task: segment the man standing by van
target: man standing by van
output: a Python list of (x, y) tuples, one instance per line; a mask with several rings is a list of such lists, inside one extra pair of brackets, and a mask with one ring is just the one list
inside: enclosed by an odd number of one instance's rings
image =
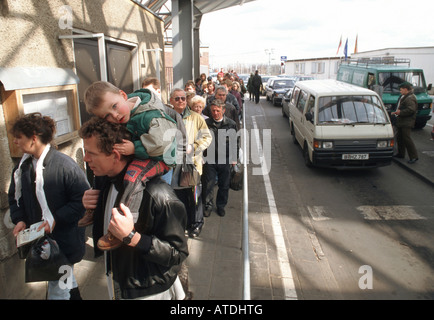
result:
[(407, 150), (410, 159), (407, 163), (413, 164), (418, 160), (418, 156), (416, 148), (411, 138), (411, 130), (414, 126), (417, 112), (417, 101), (416, 97), (413, 93), (413, 86), (408, 82), (404, 82), (399, 85), (401, 95), (399, 99), (396, 111), (390, 114), (397, 116), (396, 122), (398, 151), (397, 158), (405, 158), (405, 151)]

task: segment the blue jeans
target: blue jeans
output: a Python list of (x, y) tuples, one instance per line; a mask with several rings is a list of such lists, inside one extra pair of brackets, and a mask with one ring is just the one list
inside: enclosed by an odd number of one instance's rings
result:
[(170, 185), (171, 185), (173, 173), (173, 168), (170, 168), (170, 170), (160, 178), (164, 180), (164, 181)]
[(60, 288), (59, 283), (60, 280), (52, 281), (48, 281), (48, 287), (47, 300), (69, 300), (70, 298), (70, 289), (75, 288), (78, 286), (76, 279), (73, 273), (71, 274), (72, 278), (72, 288), (68, 288), (62, 289)]

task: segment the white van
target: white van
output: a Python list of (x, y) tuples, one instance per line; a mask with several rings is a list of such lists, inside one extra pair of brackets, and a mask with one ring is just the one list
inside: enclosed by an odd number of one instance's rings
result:
[(294, 143), (298, 143), (302, 148), (306, 166), (315, 166), (345, 168), (370, 168), (388, 165), (392, 162), (394, 139), (393, 130), (386, 110), (381, 99), (374, 91), (335, 80), (309, 80), (296, 83), (289, 104), (289, 116), (290, 128)]

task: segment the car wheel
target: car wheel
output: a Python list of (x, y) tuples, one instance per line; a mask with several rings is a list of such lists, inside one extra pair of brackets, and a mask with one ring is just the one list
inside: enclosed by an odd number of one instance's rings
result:
[(299, 143), (298, 142), (296, 138), (293, 126), (293, 125), (290, 121), (290, 131), (292, 138), (293, 142), (295, 145)]
[(313, 164), (312, 163), (309, 157), (309, 153), (308, 149), (307, 142), (304, 143), (303, 152), (303, 156), (305, 164), (308, 167), (312, 167)]

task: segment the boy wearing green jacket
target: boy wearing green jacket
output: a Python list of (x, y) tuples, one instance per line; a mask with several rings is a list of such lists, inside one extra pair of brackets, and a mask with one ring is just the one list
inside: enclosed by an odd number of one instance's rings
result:
[[(155, 166), (174, 166), (176, 157), (176, 142), (175, 135), (177, 127), (176, 121), (166, 114), (164, 105), (158, 97), (151, 91), (147, 89), (140, 89), (131, 94), (127, 94), (109, 82), (101, 81), (93, 83), (86, 89), (84, 99), (87, 111), (91, 114), (113, 123), (118, 123), (125, 124), (128, 130), (131, 134), (131, 140), (123, 140), (123, 143), (114, 145), (114, 150), (118, 152), (122, 155), (135, 155), (135, 158), (143, 160), (150, 159), (155, 160)], [(83, 226), (91, 224), (93, 220), (93, 214), (89, 211), (79, 223)], [(109, 233), (105, 238), (106, 245), (111, 242), (118, 242)]]

